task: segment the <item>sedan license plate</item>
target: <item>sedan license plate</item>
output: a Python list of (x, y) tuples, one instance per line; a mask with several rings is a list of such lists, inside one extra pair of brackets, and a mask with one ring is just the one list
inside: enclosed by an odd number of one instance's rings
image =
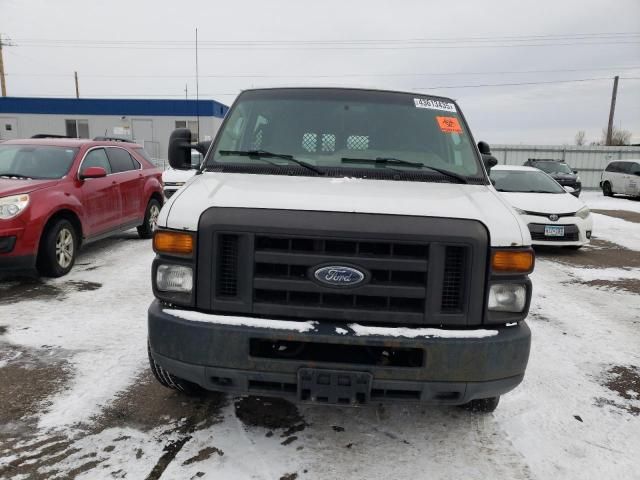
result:
[(544, 234), (545, 236), (556, 237), (560, 237), (564, 236), (564, 226), (552, 226), (548, 225), (546, 226), (545, 227)]

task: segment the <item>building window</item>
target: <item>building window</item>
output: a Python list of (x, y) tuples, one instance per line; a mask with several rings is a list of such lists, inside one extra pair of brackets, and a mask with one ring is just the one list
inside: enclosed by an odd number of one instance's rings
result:
[(71, 119), (65, 120), (66, 136), (74, 138), (90, 138), (89, 133), (88, 120), (76, 120)]
[(175, 120), (175, 129), (182, 128), (187, 128), (192, 132), (191, 138), (192, 142), (196, 142), (198, 138), (198, 122), (195, 120)]

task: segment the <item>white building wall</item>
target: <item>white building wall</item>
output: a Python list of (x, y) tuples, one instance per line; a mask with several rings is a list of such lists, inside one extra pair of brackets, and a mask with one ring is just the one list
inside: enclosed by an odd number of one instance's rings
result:
[[(129, 136), (144, 146), (151, 156), (159, 159), (160, 164), (167, 159), (168, 142), (170, 134), (175, 128), (175, 121), (197, 121), (196, 117), (150, 116), (113, 116), (91, 115), (58, 115), (36, 114), (19, 114), (3, 113), (1, 116), (3, 120), (15, 118), (17, 127), (14, 138), (28, 138), (37, 134), (47, 134), (66, 135), (66, 120), (88, 120), (90, 139), (97, 136)], [(200, 138), (214, 137), (222, 122), (222, 118), (214, 117), (200, 117)], [(134, 120), (151, 120), (152, 138), (136, 138), (136, 133), (133, 128)]]

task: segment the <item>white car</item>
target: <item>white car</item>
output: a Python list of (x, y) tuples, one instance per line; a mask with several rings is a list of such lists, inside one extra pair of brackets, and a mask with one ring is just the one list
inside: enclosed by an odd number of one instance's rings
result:
[(170, 167), (163, 172), (162, 178), (164, 187), (163, 188), (164, 195), (168, 199), (192, 177), (195, 175), (196, 171), (202, 160), (202, 156), (199, 152), (193, 151), (191, 153), (191, 165), (193, 169), (189, 170), (182, 170), (174, 169)]
[(537, 245), (565, 246), (577, 249), (588, 243), (591, 237), (593, 224), (589, 208), (581, 201), (572, 195), (570, 187), (563, 188), (552, 177), (538, 169), (532, 167), (501, 165), (491, 168), (490, 176), (496, 188), (522, 217), (523, 221), (527, 224), (532, 238), (532, 244)]
[(602, 173), (601, 176), (600, 186), (605, 196), (611, 196), (615, 194), (625, 194), (631, 196), (640, 196), (640, 159), (628, 159), (626, 160), (618, 160), (610, 162)]

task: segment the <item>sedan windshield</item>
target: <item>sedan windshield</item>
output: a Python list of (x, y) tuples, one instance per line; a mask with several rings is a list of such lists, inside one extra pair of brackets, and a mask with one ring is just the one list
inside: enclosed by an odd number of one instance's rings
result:
[(340, 89), (271, 89), (245, 92), (238, 98), (217, 138), (215, 147), (206, 162), (206, 168), (232, 164), (236, 167), (251, 164), (271, 168), (278, 167), (297, 168), (306, 175), (339, 175), (364, 176), (373, 169), (393, 177), (394, 173), (438, 177), (438, 181), (466, 183), (468, 179), (485, 180), (475, 149), (463, 119), (454, 103), (443, 99), (392, 92)]
[(550, 174), (557, 173), (571, 174), (573, 173), (567, 164), (562, 163), (553, 161), (546, 162), (536, 162), (535, 167), (545, 172)]
[(566, 192), (555, 180), (545, 173), (537, 171), (499, 170), (491, 170), (490, 177), (495, 183), (495, 187), (498, 191), (505, 192), (544, 193), (560, 194)]
[(0, 145), (0, 177), (38, 179), (54, 179), (61, 178), (67, 174), (77, 153), (77, 148), (31, 145), (13, 145)]

